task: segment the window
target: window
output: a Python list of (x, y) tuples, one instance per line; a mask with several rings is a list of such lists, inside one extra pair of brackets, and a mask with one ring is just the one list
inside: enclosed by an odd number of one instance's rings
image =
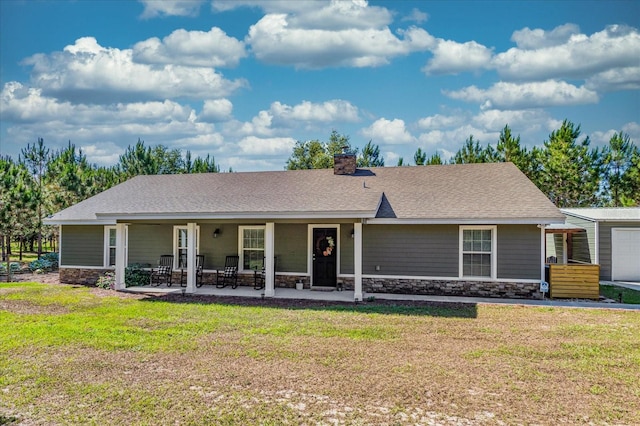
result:
[(460, 261), (461, 277), (479, 277), (496, 278), (496, 259), (495, 255), (496, 245), (496, 227), (460, 227)]
[[(174, 226), (174, 268), (186, 268), (187, 251), (188, 237), (187, 226)], [(198, 225), (196, 228), (196, 254), (200, 253), (199, 252), (199, 237), (200, 229)]]
[[(116, 260), (116, 226), (105, 226), (104, 231), (104, 267), (110, 267), (115, 266)], [(126, 256), (126, 251), (128, 236), (128, 227), (125, 227), (125, 256)], [(126, 257), (125, 258), (125, 263), (127, 263)]]
[(240, 234), (239, 238), (240, 242), (240, 246), (239, 250), (240, 254), (240, 263), (242, 270), (261, 269), (264, 261), (265, 243), (265, 226), (252, 226), (250, 227), (240, 227), (239, 230)]

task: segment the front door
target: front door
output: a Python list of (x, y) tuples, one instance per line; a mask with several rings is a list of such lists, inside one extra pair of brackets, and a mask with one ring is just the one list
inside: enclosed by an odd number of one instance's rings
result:
[(313, 286), (330, 287), (336, 287), (337, 265), (337, 228), (313, 228), (313, 273), (312, 282)]

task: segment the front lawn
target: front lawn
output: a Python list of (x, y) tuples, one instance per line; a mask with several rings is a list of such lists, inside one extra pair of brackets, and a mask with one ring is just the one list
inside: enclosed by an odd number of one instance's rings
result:
[(610, 299), (618, 301), (621, 299), (622, 303), (633, 304), (640, 304), (640, 291), (636, 291), (632, 289), (611, 285), (600, 285), (600, 294)]
[(373, 302), (354, 305), (315, 305), (292, 309), (272, 301), (252, 300), (237, 305), (224, 299), (176, 298), (170, 301), (83, 287), (29, 283), (0, 284), (0, 423), (51, 424), (267, 424), (562, 424), (640, 424), (640, 313), (628, 311), (539, 307), (394, 305)]

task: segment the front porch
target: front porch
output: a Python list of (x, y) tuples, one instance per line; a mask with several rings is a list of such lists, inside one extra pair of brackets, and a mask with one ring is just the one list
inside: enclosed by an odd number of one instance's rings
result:
[[(265, 289), (256, 290), (252, 287), (248, 286), (238, 286), (235, 290), (229, 287), (219, 288), (207, 284), (197, 288), (194, 293), (188, 293), (185, 287), (173, 285), (169, 287), (165, 285), (155, 286), (140, 286), (128, 287), (120, 291), (135, 293), (156, 294), (183, 294), (187, 296), (195, 295), (229, 297), (265, 298)], [(354, 302), (355, 297), (353, 291), (346, 290), (342, 291), (325, 291), (308, 289), (298, 290), (292, 288), (280, 287), (276, 287), (272, 297), (284, 299), (299, 299), (329, 301), (342, 302)]]

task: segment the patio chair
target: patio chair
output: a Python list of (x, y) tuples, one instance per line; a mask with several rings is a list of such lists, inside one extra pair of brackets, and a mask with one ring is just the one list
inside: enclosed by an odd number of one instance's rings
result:
[(202, 280), (203, 274), (204, 258), (206, 257), (203, 255), (197, 255), (196, 258), (196, 287), (201, 287), (203, 284)]
[(239, 256), (235, 255), (231, 256), (226, 256), (224, 269), (221, 271), (217, 271), (216, 278), (216, 288), (223, 288), (230, 284), (233, 289), (237, 288), (237, 285)]
[[(196, 271), (195, 269), (196, 277), (196, 286), (201, 288), (202, 284), (202, 279), (204, 260), (204, 255), (196, 255)], [(186, 264), (187, 266), (186, 253), (181, 256), (180, 267), (181, 265), (180, 274), (180, 281), (181, 287), (186, 287)]]
[(173, 260), (173, 255), (161, 255), (158, 264), (158, 268), (152, 269), (150, 277), (150, 284), (153, 285), (158, 286), (164, 282), (169, 288), (172, 284)]
[[(263, 258), (263, 266), (260, 271), (256, 269), (254, 272), (254, 289), (257, 290), (263, 289), (265, 286), (265, 263)], [(277, 257), (274, 257), (274, 284), (275, 282), (275, 274), (277, 261)]]

